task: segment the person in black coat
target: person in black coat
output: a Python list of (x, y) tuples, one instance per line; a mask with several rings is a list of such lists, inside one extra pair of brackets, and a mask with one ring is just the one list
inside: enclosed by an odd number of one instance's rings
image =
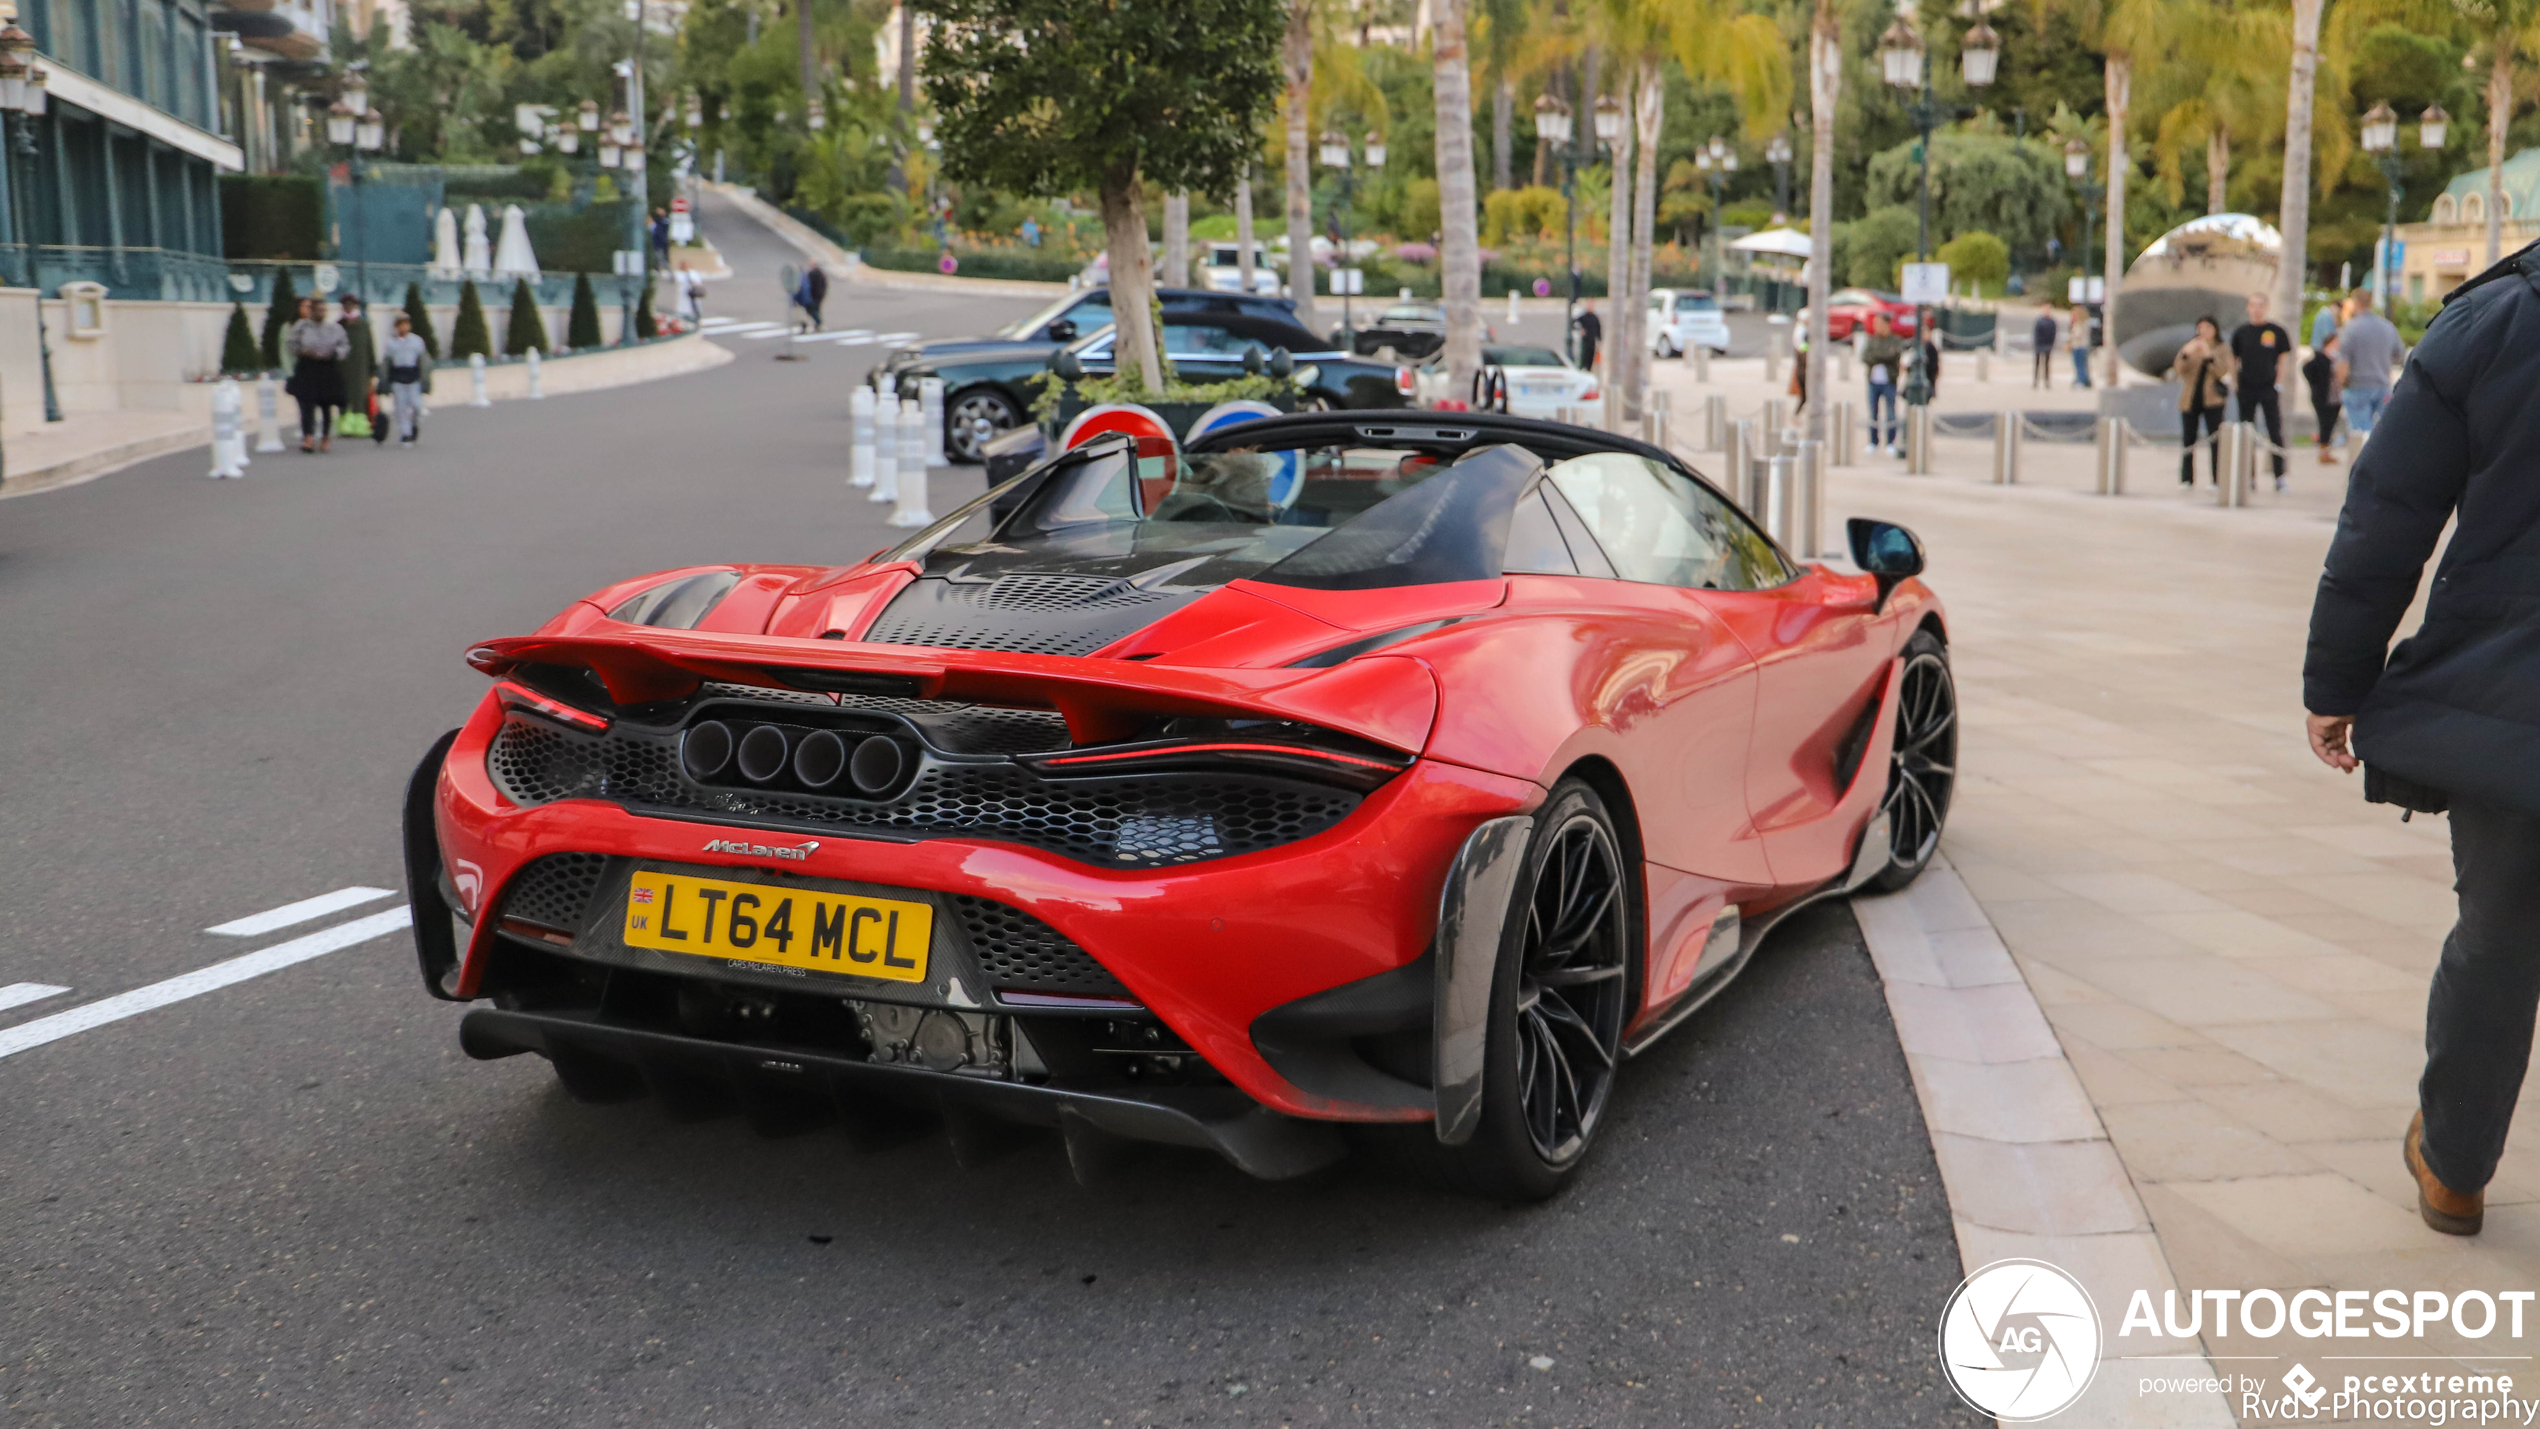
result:
[[(2453, 292), (2407, 364), (2382, 420), (2358, 455), (2314, 603), (2303, 680), (2310, 746), (2322, 761), (2346, 773), (2363, 767), (2365, 799), (2415, 811), (2449, 811), (2458, 911), (2431, 983), (2419, 1112), (2403, 1139), (2403, 1155), (2418, 1184), (2421, 1217), (2440, 1232), (2475, 1235), (2528, 1063), (2540, 990), (2540, 481), (2540, 428), (2530, 398), (2540, 380), (2540, 244), (2533, 244)], [(2415, 635), (2389, 645), (2447, 521), (2457, 520)]]

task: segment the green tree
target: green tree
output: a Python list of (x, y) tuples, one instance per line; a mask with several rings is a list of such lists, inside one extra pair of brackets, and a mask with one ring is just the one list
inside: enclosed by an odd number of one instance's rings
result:
[[(2062, 157), (2055, 147), (2039, 139), (2018, 140), (2004, 134), (1959, 129), (1935, 134), (1930, 157), (1934, 244), (1960, 232), (1981, 231), (1999, 236), (2014, 252), (2037, 253), (2073, 212), (2073, 185), (2062, 171)], [(1901, 204), (1911, 213), (1919, 195), (1920, 167), (1910, 141), (1878, 154), (1869, 161), (1866, 196), (1873, 208)]]
[(2009, 275), (2009, 250), (2003, 240), (1988, 232), (1969, 230), (1959, 234), (1937, 249), (1936, 258), (1948, 265), (1953, 284), (1973, 280), (1982, 284), (1999, 286)]
[(297, 321), (299, 300), (287, 267), (274, 270), (271, 298), (260, 339), (260, 353), (263, 370), (277, 370), (283, 367), (282, 340), (292, 322)]
[(1891, 290), (1897, 282), (1897, 265), (1910, 259), (1916, 251), (1917, 215), (1914, 208), (1899, 203), (1872, 210), (1868, 215), (1845, 226), (1846, 278), (1850, 285)]
[(511, 356), (520, 356), (534, 349), (543, 352), (552, 350), (536, 301), (535, 292), (524, 277), (516, 280), (508, 316), (504, 351)]
[(242, 303), (235, 302), (225, 330), (221, 371), (231, 375), (246, 375), (266, 370), (256, 335)]
[[(949, 176), (1036, 197), (1096, 189), (1104, 219), (1114, 313), (1146, 313), (1153, 290), (1144, 206), (1144, 186), (1217, 194), (1231, 191), (1273, 106), (1286, 10), (1280, 0), (1196, 0), (1174, 5), (1115, 5), (1103, 0), (918, 0), (938, 26), (924, 56), (924, 78)], [(1118, 369), (1160, 390), (1164, 380), (1156, 334), (1146, 322), (1122, 322), (1118, 339)]]
[(455, 358), (492, 355), (491, 339), (481, 297), (474, 281), (463, 281), (450, 354)]
[(568, 324), (566, 347), (575, 350), (597, 348), (602, 344), (601, 323), (595, 293), (588, 274), (579, 272), (576, 278)]
[(653, 285), (649, 278), (640, 285), (638, 305), (634, 317), (635, 337), (639, 340), (648, 340), (658, 336), (658, 326), (653, 307)]
[(423, 340), (430, 356), (436, 359), (441, 355), (440, 343), (419, 283), (410, 282), (401, 308), (411, 320), (414, 334)]

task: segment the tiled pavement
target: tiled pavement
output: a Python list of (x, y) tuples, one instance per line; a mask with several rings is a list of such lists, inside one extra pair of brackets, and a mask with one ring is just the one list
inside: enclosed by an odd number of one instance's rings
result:
[[(2114, 1339), (2126, 1292), (2162, 1288), (2507, 1291), (2540, 1279), (2540, 1122), (2508, 1148), (2481, 1238), (2453, 1240), (2421, 1225), (2398, 1150), (2419, 1074), (2425, 986), (2452, 913), (2446, 823), (2362, 803), (2359, 784), (2316, 763), (2302, 738), (2299, 671), (2308, 610), (2344, 473), (2299, 461), (2291, 494), (2236, 512), (2180, 496), (2169, 464), (2137, 454), (2135, 494), (2119, 502), (2085, 495), (2088, 449), (2030, 450), (2034, 482), (2012, 491), (1983, 485), (1987, 443), (1941, 442), (1939, 474), (1909, 478), (1888, 463), (1833, 472), (1826, 508), (1830, 532), (1856, 513), (1902, 521), (1922, 534), (1949, 614), (1963, 711), (1962, 774), (1935, 889), (1861, 907), (1926, 1104), (1970, 1265), (2027, 1252), (2082, 1273), (2109, 1321), (2111, 1354), (2194, 1352)], [(2217, 1364), (2274, 1379), (2304, 1357), (2322, 1378), (2409, 1369), (2339, 1357), (2397, 1348), (2531, 1379), (2530, 1340), (2465, 1339), (2440, 1328), (2409, 1342), (2203, 1337)], [(2206, 1407), (2104, 1404), (2118, 1422), (2212, 1422)], [(2071, 1069), (2064, 1074), (2003, 982), (2015, 971)], [(1933, 1033), (1911, 1003), (1949, 998), (1964, 1027)]]

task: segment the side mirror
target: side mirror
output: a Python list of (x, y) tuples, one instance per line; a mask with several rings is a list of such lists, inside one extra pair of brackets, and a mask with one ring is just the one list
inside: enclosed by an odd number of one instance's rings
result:
[(1061, 318), (1052, 322), (1046, 330), (1048, 340), (1062, 343), (1071, 342), (1079, 335), (1077, 325), (1071, 319)]
[(1847, 535), (1854, 564), (1877, 581), (1877, 595), (1874, 610), (1881, 609), (1897, 584), (1925, 570), (1925, 552), (1918, 538), (1907, 527), (1859, 517), (1847, 520)]

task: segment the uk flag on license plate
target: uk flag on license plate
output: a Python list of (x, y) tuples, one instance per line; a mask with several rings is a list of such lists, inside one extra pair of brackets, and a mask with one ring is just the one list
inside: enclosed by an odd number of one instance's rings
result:
[(631, 891), (631, 901), (637, 904), (648, 904), (654, 901), (654, 889), (638, 887)]

